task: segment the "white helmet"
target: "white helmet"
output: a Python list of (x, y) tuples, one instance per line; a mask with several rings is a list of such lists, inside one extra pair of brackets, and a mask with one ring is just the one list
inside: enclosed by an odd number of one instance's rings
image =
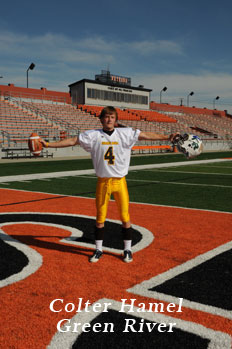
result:
[(203, 150), (203, 144), (201, 140), (198, 136), (191, 134), (183, 134), (185, 135), (180, 135), (179, 139), (176, 143), (178, 151), (181, 152), (189, 159), (193, 158), (199, 155), (200, 155)]

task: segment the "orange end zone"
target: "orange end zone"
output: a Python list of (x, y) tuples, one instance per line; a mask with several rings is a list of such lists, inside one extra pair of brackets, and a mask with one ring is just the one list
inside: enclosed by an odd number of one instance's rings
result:
[[(60, 241), (71, 234), (67, 230), (61, 228), (29, 223), (10, 223), (1, 228), (4, 232), (37, 251), (43, 258), (43, 264), (36, 272), (25, 279), (5, 287), (1, 289), (1, 317), (4, 330), (0, 331), (0, 347), (33, 348), (37, 347), (41, 348), (48, 345), (56, 331), (56, 323), (63, 318), (70, 318), (76, 313), (52, 313), (49, 309), (50, 302), (56, 298), (63, 298), (67, 302), (73, 302), (80, 297), (93, 302), (101, 298), (113, 299), (119, 301), (123, 298), (136, 298), (136, 305), (140, 302), (152, 302), (156, 300), (129, 293), (125, 290), (133, 286), (171, 269), (201, 254), (209, 251), (231, 240), (231, 214), (227, 213), (205, 211), (131, 203), (130, 212), (132, 223), (146, 228), (154, 234), (155, 238), (150, 245), (134, 254), (134, 262), (128, 265), (123, 263), (116, 254), (107, 252), (102, 260), (95, 265), (88, 262), (88, 258), (92, 253), (92, 249), (63, 242)], [(8, 212), (38, 212), (63, 213), (95, 217), (95, 201), (92, 199), (4, 189), (0, 189), (0, 203), (1, 213)], [(180, 318), (187, 321), (199, 323), (206, 327), (232, 334), (231, 321), (222, 317), (191, 309), (184, 308)], [(119, 217), (115, 203), (111, 200), (107, 217), (118, 221)]]

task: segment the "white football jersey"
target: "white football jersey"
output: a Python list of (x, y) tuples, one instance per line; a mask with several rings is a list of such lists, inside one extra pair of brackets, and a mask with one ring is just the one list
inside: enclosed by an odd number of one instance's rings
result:
[(119, 178), (123, 177), (127, 175), (130, 162), (131, 149), (138, 139), (139, 135), (141, 131), (130, 128), (115, 128), (113, 133), (109, 135), (101, 129), (85, 131), (79, 135), (79, 142), (82, 147), (87, 151), (91, 153), (91, 155), (95, 171), (97, 176), (102, 178), (113, 177)]

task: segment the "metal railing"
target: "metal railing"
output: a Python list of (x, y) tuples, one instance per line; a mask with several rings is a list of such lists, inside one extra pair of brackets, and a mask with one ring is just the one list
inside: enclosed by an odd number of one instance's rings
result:
[(1, 143), (0, 145), (1, 147), (6, 146), (10, 146), (10, 134), (7, 132), (2, 130), (3, 131), (0, 131), (1, 138), (0, 136)]
[[(65, 137), (70, 137), (74, 136), (79, 135), (80, 131), (79, 128), (74, 129), (72, 124), (61, 120), (54, 115), (50, 116), (46, 111), (42, 111), (33, 104), (25, 104), (26, 102), (21, 101), (15, 97), (9, 96), (9, 101), (15, 105), (33, 113), (38, 117), (43, 118), (47, 123), (51, 125), (51, 129), (47, 128), (41, 129), (33, 129), (27, 134), (22, 135), (21, 133), (15, 134), (14, 136), (9, 133), (5, 131), (1, 131), (3, 141), (2, 145), (7, 147), (11, 147), (18, 148), (27, 146), (28, 139), (31, 133), (34, 132), (38, 133), (41, 137), (47, 140), (52, 141), (56, 141), (60, 139), (61, 133), (62, 131), (65, 132)], [(60, 128), (60, 130), (52, 129), (55, 125)]]
[(12, 98), (16, 98), (21, 102), (26, 100), (28, 101), (29, 100), (32, 102), (36, 102), (40, 101), (43, 103), (44, 101), (49, 102), (52, 104), (65, 104), (68, 102), (67, 101), (66, 97), (61, 97), (52, 95), (38, 94), (29, 93), (25, 92), (11, 91), (1, 91), (0, 89), (0, 98), (1, 98), (5, 100), (9, 100)]
[(30, 104), (23, 104), (28, 102), (23, 101), (21, 102), (17, 99), (12, 97), (11, 96), (10, 101), (27, 110), (28, 111), (35, 113), (37, 117), (43, 117), (46, 121), (50, 123), (52, 122), (52, 126), (61, 126), (66, 128), (64, 129), (72, 129), (73, 127), (73, 125), (65, 121), (61, 120), (57, 117), (55, 115), (51, 115), (51, 116), (45, 111), (40, 109), (32, 103)]
[[(20, 103), (16, 100), (11, 98), (11, 102), (12, 101), (17, 104), (26, 109), (29, 110), (37, 115), (37, 117), (43, 117), (47, 122), (52, 123), (52, 126), (59, 126), (61, 127), (66, 131), (74, 129), (72, 124), (67, 122), (67, 121), (60, 120), (57, 116), (53, 115), (49, 115), (46, 111), (40, 109), (36, 106), (32, 104), (22, 104)], [(79, 129), (73, 130), (77, 133), (75, 134), (79, 134)]]

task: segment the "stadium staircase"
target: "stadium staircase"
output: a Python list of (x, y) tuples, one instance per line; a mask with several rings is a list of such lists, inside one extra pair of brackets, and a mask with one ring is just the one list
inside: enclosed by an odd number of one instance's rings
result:
[[(32, 132), (36, 132), (44, 138), (50, 137), (54, 137), (58, 134), (59, 126), (53, 124), (41, 116), (31, 111), (26, 109), (16, 101), (0, 100), (0, 144), (2, 153), (2, 158), (23, 158), (32, 157), (27, 144), (29, 136)], [(52, 156), (52, 154), (44, 149), (40, 156), (45, 157)]]
[[(79, 133), (89, 129), (101, 128), (99, 117), (103, 106), (78, 105), (76, 106), (59, 102), (49, 101), (32, 101), (29, 99), (11, 98), (0, 100), (0, 145), (4, 153), (4, 157), (8, 158), (31, 157), (27, 144), (28, 138), (31, 133), (35, 132), (45, 139), (51, 141), (56, 141), (63, 138), (78, 135)], [(183, 133), (194, 133), (206, 139), (232, 139), (232, 120), (227, 117), (225, 112), (193, 108), (173, 106), (151, 102), (151, 110), (124, 109), (116, 108), (119, 116), (119, 126), (127, 126), (139, 129), (146, 132), (152, 132), (166, 134), (178, 132)], [(167, 151), (172, 149), (167, 149), (165, 142), (160, 141), (152, 142), (145, 141), (137, 145), (136, 149), (140, 151), (142, 146), (150, 151)], [(40, 156), (53, 156), (45, 149)]]
[(23, 106), (28, 109), (33, 110), (42, 115), (48, 120), (50, 120), (50, 122), (54, 122), (61, 127), (63, 131), (70, 134), (72, 129), (72, 134), (78, 135), (79, 133), (89, 129), (99, 128), (101, 125), (99, 119), (92, 117), (92, 115), (81, 110), (79, 110), (75, 107), (69, 104), (38, 103), (26, 102), (22, 102)]
[[(137, 128), (143, 131), (148, 132), (154, 132), (159, 133), (168, 134), (176, 132), (190, 132), (191, 130), (185, 122), (179, 121), (175, 118), (165, 114), (150, 110), (146, 110), (126, 109), (122, 110), (116, 107), (118, 113), (119, 121), (119, 125)], [(80, 105), (76, 106), (81, 110), (88, 112), (95, 116), (99, 116), (102, 109), (103, 108), (99, 106), (95, 106)]]
[[(56, 141), (66, 137), (71, 137), (79, 134), (79, 133), (89, 129), (100, 128), (101, 124), (98, 118), (94, 118), (88, 113), (81, 111), (69, 104), (54, 102), (50, 101), (36, 102), (25, 99), (24, 100), (18, 99), (14, 97), (6, 100), (0, 100), (0, 145), (1, 149), (4, 154), (1, 158), (21, 158), (32, 157), (28, 149), (27, 143), (29, 136), (32, 132), (36, 132), (43, 138), (49, 141)], [(42, 149), (41, 157), (45, 157), (52, 156), (51, 150)]]
[[(119, 125), (137, 128), (146, 132), (152, 132), (165, 134), (176, 133), (193, 133), (201, 137), (204, 141), (210, 145), (209, 148), (217, 146), (215, 142), (216, 142), (220, 148), (220, 143), (224, 144), (222, 147), (231, 148), (232, 140), (232, 118), (223, 111), (175, 106), (151, 102), (151, 110), (124, 109), (124, 110), (117, 108), (119, 119)], [(103, 106), (78, 105), (79, 109), (87, 112), (95, 116), (99, 116)], [(159, 143), (159, 151), (166, 150), (162, 142), (142, 142), (144, 148), (141, 152), (147, 148), (156, 148)], [(141, 147), (137, 145), (135, 149), (140, 149)]]
[(197, 134), (206, 138), (215, 138), (225, 140), (232, 140), (232, 120), (231, 116), (224, 111), (212, 110), (204, 108), (200, 108), (181, 106), (177, 106), (165, 104), (161, 104), (153, 102), (151, 102), (150, 107), (154, 110), (169, 116), (175, 119), (180, 124), (184, 124), (189, 130), (189, 132)]

